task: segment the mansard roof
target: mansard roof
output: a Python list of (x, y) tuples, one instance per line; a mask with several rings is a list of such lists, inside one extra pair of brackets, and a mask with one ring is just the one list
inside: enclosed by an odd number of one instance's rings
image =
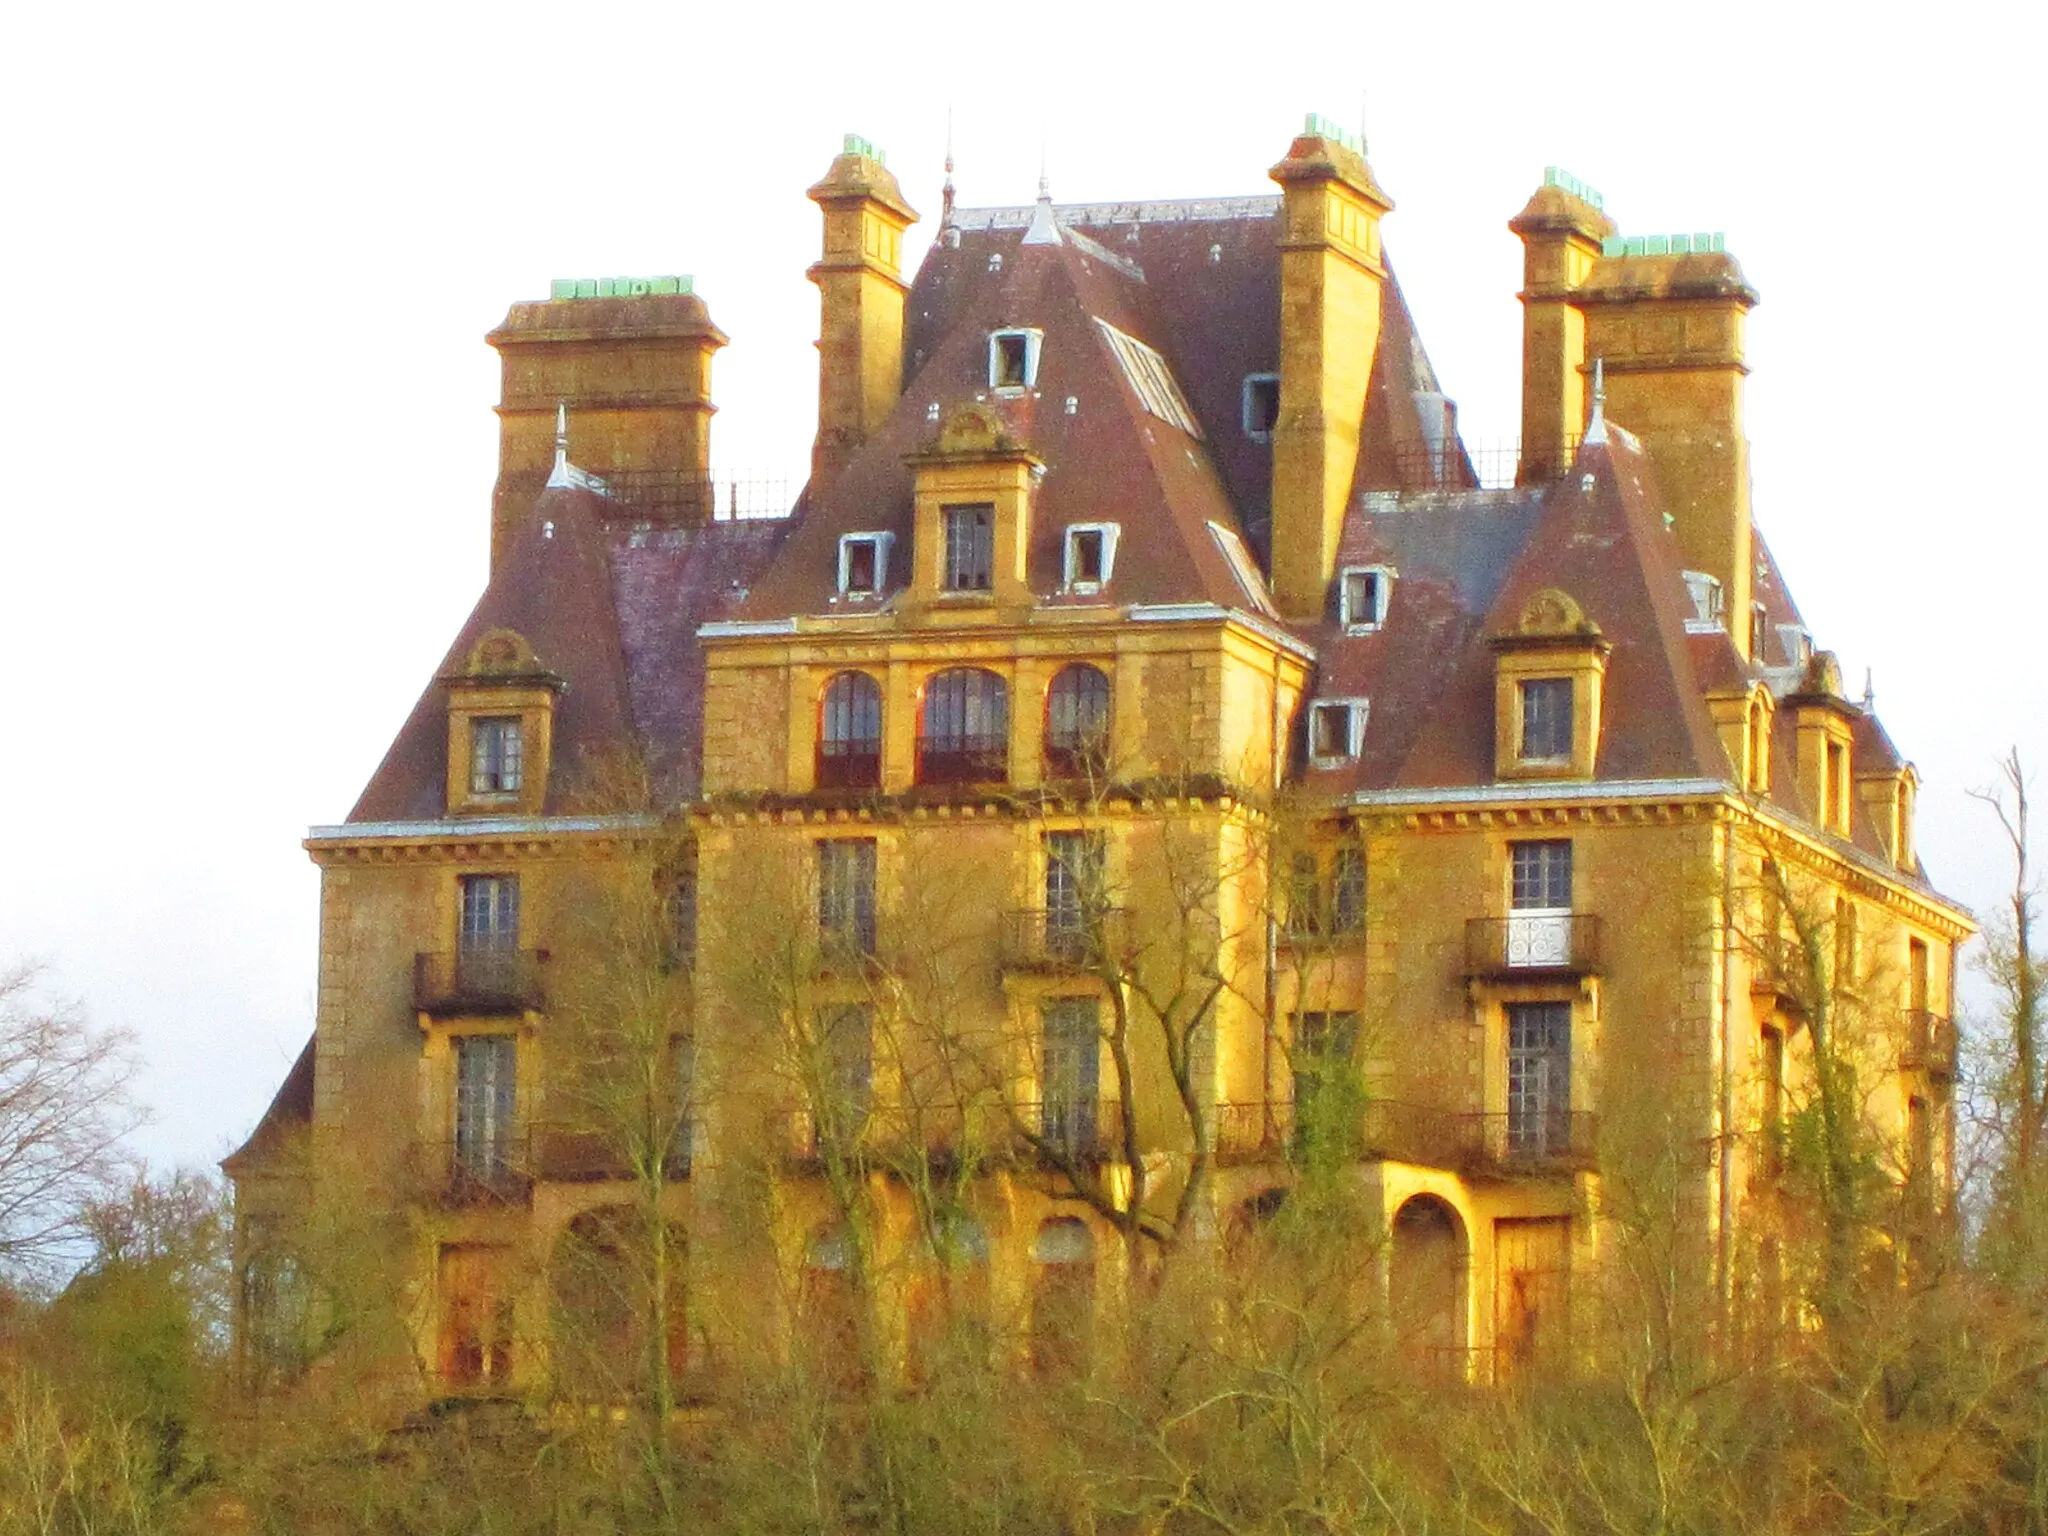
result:
[(425, 820), (445, 815), (447, 732), (445, 677), (459, 671), (479, 640), (491, 630), (510, 629), (525, 637), (541, 667), (562, 680), (552, 728), (553, 769), (542, 810), (549, 815), (573, 808), (580, 765), (625, 751), (641, 755), (685, 796), (694, 794), (700, 755), (702, 663), (696, 634), (701, 623), (728, 616), (783, 530), (779, 521), (714, 521), (695, 527), (653, 527), (617, 521), (619, 508), (591, 487), (555, 485), (536, 498), (493, 577), (348, 818), (349, 822)]

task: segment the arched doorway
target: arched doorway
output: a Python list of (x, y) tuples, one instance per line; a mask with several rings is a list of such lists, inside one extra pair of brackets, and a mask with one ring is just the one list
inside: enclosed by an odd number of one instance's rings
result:
[(1394, 1217), (1389, 1278), (1389, 1308), (1398, 1347), (1428, 1372), (1461, 1375), (1468, 1342), (1468, 1240), (1461, 1221), (1448, 1203), (1435, 1195), (1416, 1195), (1402, 1204)]
[[(578, 1397), (612, 1399), (650, 1391), (655, 1362), (648, 1347), (649, 1330), (661, 1326), (663, 1355), (673, 1391), (687, 1365), (688, 1339), (685, 1238), (675, 1223), (664, 1224), (659, 1251), (642, 1213), (621, 1204), (580, 1212), (557, 1239), (550, 1263), (554, 1379), (557, 1390)], [(659, 1316), (652, 1302), (659, 1285), (667, 1302)]]

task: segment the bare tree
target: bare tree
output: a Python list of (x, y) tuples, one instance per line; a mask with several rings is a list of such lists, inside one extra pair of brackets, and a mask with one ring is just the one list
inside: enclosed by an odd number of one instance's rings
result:
[(0, 1271), (30, 1282), (48, 1282), (78, 1250), (87, 1205), (109, 1194), (118, 1184), (121, 1140), (143, 1117), (126, 1093), (133, 1067), (126, 1035), (93, 1028), (73, 1005), (50, 1001), (40, 993), (34, 966), (0, 970)]

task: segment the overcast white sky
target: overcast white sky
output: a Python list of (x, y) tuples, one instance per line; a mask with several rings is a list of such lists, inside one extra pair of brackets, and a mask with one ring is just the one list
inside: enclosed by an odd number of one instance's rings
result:
[(1764, 301), (1752, 317), (1750, 414), (1758, 515), (1814, 628), (1856, 685), (1872, 667), (1883, 719), (1923, 774), (1922, 849), (1940, 883), (1971, 904), (1994, 900), (2003, 874), (1991, 824), (1964, 796), (2012, 741), (2048, 770), (2037, 612), (2043, 552), (2044, 293), (2038, 183), (2041, 10), (2017, 5), (1618, 7), (1118, 5), (895, 6), (200, 4), (23, 7), (0, 57), (0, 282), (11, 311), (0, 348), (0, 647), (10, 687), (0, 764), (0, 958), (38, 956), (98, 1020), (136, 1033), (157, 1118), (140, 1145), (159, 1160), (213, 1160), (246, 1134), (312, 1026), (316, 879), (300, 837), (344, 815), (482, 586), (495, 447), (496, 364), (482, 334), (555, 276), (689, 272), (733, 343), (717, 362), (714, 454), (722, 464), (800, 477), (814, 421), (817, 211), (803, 196), (850, 130), (875, 140), (921, 212), (912, 259), (935, 223), (949, 105), (962, 205), (1029, 201), (1043, 151), (1059, 201), (1259, 193), (1306, 110), (1366, 123), (1375, 173), (1398, 205), (1384, 232), (1432, 357), (1472, 441), (1515, 435), (1518, 247), (1504, 227), (1552, 162), (1597, 185), (1626, 233), (1723, 230)]

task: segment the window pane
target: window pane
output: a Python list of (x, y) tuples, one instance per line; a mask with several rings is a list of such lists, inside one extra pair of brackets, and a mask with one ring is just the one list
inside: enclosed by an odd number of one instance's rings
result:
[(920, 721), (919, 782), (1000, 782), (1007, 777), (1008, 718), (1006, 685), (999, 676), (979, 669), (956, 669), (934, 675), (926, 685)]
[(1572, 904), (1572, 845), (1569, 840), (1511, 843), (1511, 906), (1516, 909), (1569, 909)]
[(472, 757), (471, 790), (473, 794), (514, 793), (522, 786), (523, 748), (522, 723), (518, 717), (490, 717), (473, 720), (471, 730)]
[(1055, 677), (1047, 697), (1047, 757), (1055, 772), (1071, 774), (1091, 769), (1099, 770), (1106, 762), (1109, 721), (1109, 678), (1093, 666), (1078, 664), (1066, 667)]
[(508, 1168), (516, 1107), (516, 1042), (510, 1035), (463, 1036), (456, 1039), (455, 1161), (459, 1170), (484, 1180), (504, 1175)]
[(821, 787), (876, 787), (880, 784), (881, 686), (865, 673), (849, 672), (836, 675), (827, 686), (822, 701), (816, 778)]
[(1572, 705), (1572, 683), (1570, 679), (1538, 679), (1521, 682), (1520, 687), (1522, 710), (1522, 736), (1519, 756), (1525, 759), (1570, 758), (1573, 748)]
[(1042, 1061), (1041, 1136), (1073, 1155), (1092, 1148), (1096, 1140), (1100, 1050), (1099, 1001), (1094, 998), (1061, 998), (1048, 1001), (1042, 1009)]
[(1509, 1152), (1544, 1153), (1564, 1150), (1569, 1147), (1570, 1063), (1570, 1008), (1565, 1002), (1515, 1004), (1508, 1007), (1509, 1046), (1507, 1091), (1508, 1109), (1507, 1143)]
[(1332, 896), (1332, 930), (1339, 933), (1356, 933), (1364, 927), (1366, 884), (1366, 871), (1363, 851), (1355, 847), (1342, 847), (1337, 851), (1333, 863)]
[(944, 574), (946, 588), (958, 591), (986, 591), (991, 587), (993, 508), (984, 505), (945, 508), (946, 560)]
[(858, 1137), (867, 1120), (872, 1102), (872, 1018), (868, 1005), (854, 1004), (821, 1009), (818, 1019), (823, 1076), (820, 1085), (821, 1101), (816, 1107), (820, 1129), (828, 1135), (847, 1140)]
[(817, 843), (820, 945), (830, 957), (871, 957), (876, 951), (876, 842), (870, 839), (835, 839)]
[(476, 875), (463, 877), (460, 883), (461, 907), (459, 947), (464, 952), (516, 949), (518, 933), (518, 881), (514, 875)]

